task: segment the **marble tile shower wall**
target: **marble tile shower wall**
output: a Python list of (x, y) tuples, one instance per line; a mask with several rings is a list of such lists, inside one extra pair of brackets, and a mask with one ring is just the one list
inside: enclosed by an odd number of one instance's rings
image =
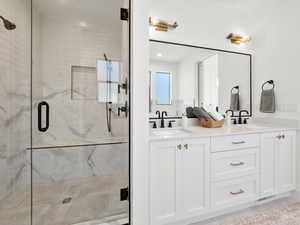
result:
[(4, 0), (0, 2), (0, 14), (17, 24), (17, 29), (12, 31), (7, 31), (1, 24), (0, 29), (0, 202), (3, 203), (8, 196), (14, 192), (19, 191), (24, 194), (17, 200), (24, 206), (29, 203), (29, 198), (25, 198), (27, 175), (26, 171), (28, 168), (26, 164), (26, 148), (30, 143), (30, 5), (28, 0)]
[(101, 176), (105, 177), (108, 176), (123, 175), (128, 176), (129, 161), (128, 144), (115, 144), (117, 145), (93, 146), (62, 148), (58, 148), (38, 150), (33, 150), (33, 180), (36, 182), (53, 182), (73, 179), (77, 179), (85, 177)]
[[(42, 134), (37, 131), (37, 127), (36, 120), (34, 120), (34, 143), (55, 142), (64, 140), (93, 139), (108, 136), (106, 125), (106, 117), (105, 104), (97, 102), (97, 93), (95, 93), (94, 99), (78, 100), (71, 99), (72, 76), (71, 71), (72, 66), (96, 67), (96, 59), (103, 59), (104, 52), (112, 59), (120, 59), (122, 54), (121, 31), (121, 25), (118, 29), (107, 27), (95, 28), (92, 30), (83, 29), (69, 24), (58, 23), (52, 19), (36, 14), (37, 21), (41, 21), (40, 24), (36, 23), (33, 39), (34, 39), (34, 71), (33, 75), (34, 101), (34, 118), (37, 113), (36, 107), (38, 102), (45, 100), (50, 104), (50, 127), (46, 134)], [(128, 132), (128, 121), (113, 114), (113, 127), (112, 131), (114, 136), (127, 136)], [(121, 76), (127, 76), (127, 73), (123, 71)]]

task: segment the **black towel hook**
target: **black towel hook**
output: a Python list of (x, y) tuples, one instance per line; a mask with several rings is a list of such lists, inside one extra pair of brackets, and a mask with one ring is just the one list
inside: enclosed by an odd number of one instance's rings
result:
[(262, 90), (264, 90), (264, 86), (267, 84), (268, 84), (272, 85), (272, 89), (276, 88), (275, 87), (275, 85), (274, 80), (268, 80), (270, 81), (265, 81), (267, 82), (263, 83), (262, 88)]
[(233, 92), (236, 88), (239, 94), (239, 86), (235, 86), (231, 89), (231, 93), (233, 93)]

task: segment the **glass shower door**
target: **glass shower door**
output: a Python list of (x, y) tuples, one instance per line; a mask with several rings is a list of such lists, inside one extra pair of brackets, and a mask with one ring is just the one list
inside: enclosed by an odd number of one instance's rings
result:
[(129, 224), (129, 203), (127, 199), (127, 188), (129, 184), (129, 121), (128, 117), (129, 105), (128, 91), (129, 69), (129, 23), (126, 19), (126, 10), (120, 10), (129, 6), (128, 0), (77, 0), (73, 1), (65, 0), (32, 0), (32, 179), (33, 225), (86, 225)]

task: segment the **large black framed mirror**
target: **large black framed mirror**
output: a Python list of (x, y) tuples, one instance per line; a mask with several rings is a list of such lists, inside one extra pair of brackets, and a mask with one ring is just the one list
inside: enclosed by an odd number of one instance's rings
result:
[(149, 111), (151, 120), (157, 118), (156, 111), (166, 111), (168, 114), (168, 118), (181, 118), (187, 107), (195, 107), (204, 106), (207, 108), (215, 108), (222, 114), (231, 108), (234, 112), (234, 116), (238, 116), (240, 110), (247, 110), (252, 117), (252, 55), (246, 53), (230, 51), (205, 47), (169, 42), (150, 39), (149, 89)]

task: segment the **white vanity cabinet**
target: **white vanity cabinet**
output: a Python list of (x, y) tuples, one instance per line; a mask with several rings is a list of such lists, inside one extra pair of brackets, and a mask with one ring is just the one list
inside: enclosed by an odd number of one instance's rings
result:
[(152, 225), (157, 225), (169, 223), (173, 221), (195, 216), (203, 213), (207, 211), (209, 207), (209, 146), (210, 140), (206, 138), (200, 138), (196, 139), (186, 139), (163, 141), (159, 141), (151, 143), (150, 152), (150, 218)]
[(296, 176), (295, 172), (296, 156), (296, 131), (286, 131), (284, 132), (280, 132), (266, 133), (261, 135), (260, 166), (260, 197), (267, 197), (278, 194), (288, 192), (296, 188)]
[(257, 200), (286, 193), (295, 189), (296, 185), (296, 130), (280, 131), (275, 132), (271, 130), (270, 132), (224, 134), (207, 137), (197, 137), (173, 139), (164, 138), (150, 141), (150, 156), (149, 160), (150, 168), (149, 172), (150, 216), (151, 225), (161, 225), (184, 221), (192, 222), (196, 218), (208, 216), (225, 211), (229, 208), (233, 209), (247, 203), (253, 203)]

